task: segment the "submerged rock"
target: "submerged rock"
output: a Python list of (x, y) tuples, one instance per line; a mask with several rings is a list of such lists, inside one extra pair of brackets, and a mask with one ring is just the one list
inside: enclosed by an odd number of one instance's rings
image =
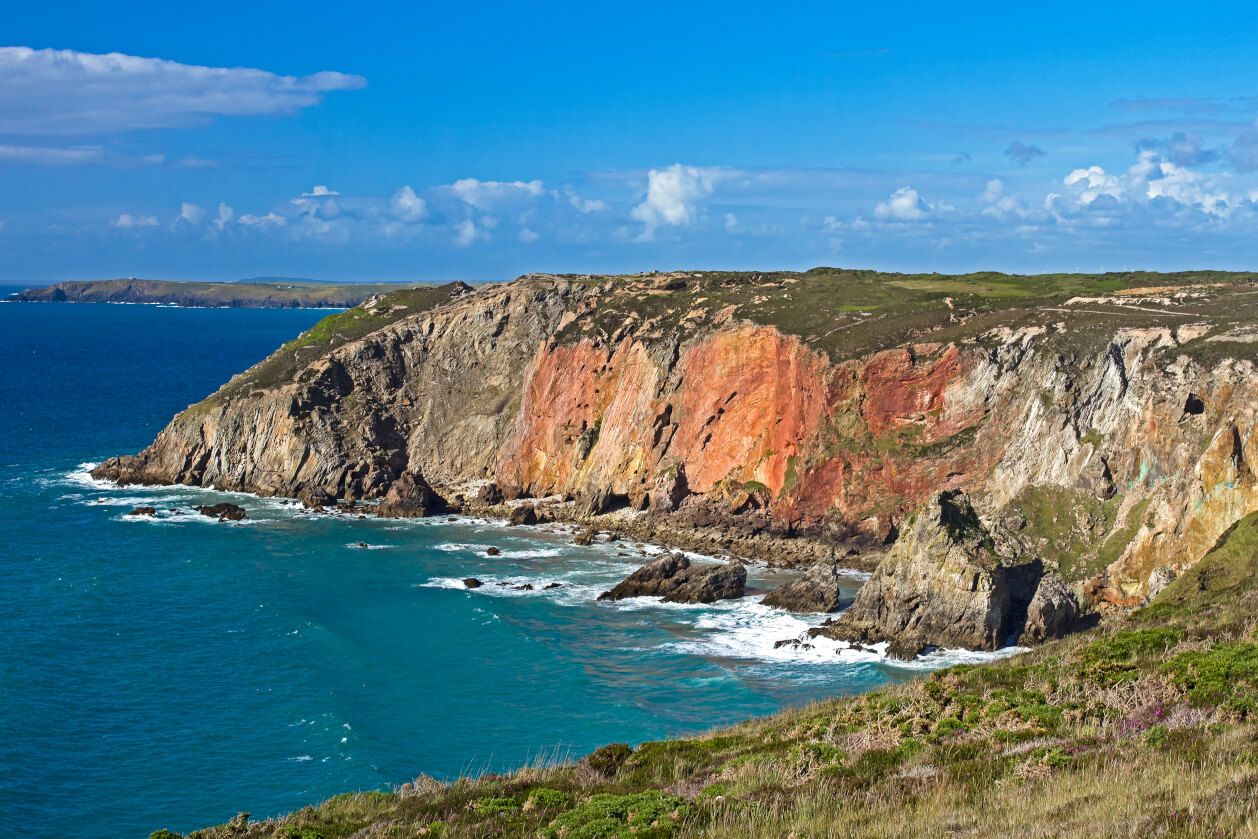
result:
[(207, 517), (216, 518), (221, 522), (243, 520), (247, 518), (246, 512), (241, 506), (224, 502), (218, 504), (206, 506), (197, 506), (197, 511)]
[(741, 564), (733, 563), (695, 566), (681, 552), (663, 555), (640, 568), (611, 590), (600, 595), (599, 600), (619, 600), (633, 597), (662, 596), (666, 602), (687, 603), (711, 603), (721, 599), (741, 598), (745, 592), (746, 570)]
[(126, 514), (128, 516), (156, 516), (156, 508), (149, 506), (142, 506), (140, 507), (136, 507)]
[(802, 576), (768, 593), (762, 601), (764, 605), (799, 612), (836, 612), (851, 600), (842, 597), (841, 584), (841, 569), (838, 564), (826, 562), (815, 565)]
[(501, 550), (495, 546), (491, 546), (486, 548), (485, 552), (487, 556), (498, 556), (501, 554)]
[(587, 546), (592, 543), (597, 533), (597, 528), (588, 528), (576, 536), (573, 541), (573, 544), (579, 546)]
[(443, 512), (447, 506), (445, 499), (435, 492), (420, 473), (412, 471), (406, 471), (392, 485), (379, 505), (375, 514), (379, 517), (410, 518), (419, 518)]
[(473, 589), (481, 587), (484, 584), (478, 578), (464, 578), (462, 581), (466, 589)]

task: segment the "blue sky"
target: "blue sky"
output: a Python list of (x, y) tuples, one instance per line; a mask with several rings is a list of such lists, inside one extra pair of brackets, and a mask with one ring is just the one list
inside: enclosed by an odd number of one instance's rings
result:
[(911, 271), (1258, 268), (1258, 16), (1248, 4), (1217, 2), (1205, 10), (1170, 3), (942, 4), (430, 4), (349, 7), (315, 0), (296, 9), (268, 4), (26, 4), (7, 11), (0, 39), (0, 282), (23, 283), (125, 276), (200, 280), (279, 274), (334, 280), (496, 280), (531, 271), (590, 272), (680, 268), (801, 268), (828, 264)]

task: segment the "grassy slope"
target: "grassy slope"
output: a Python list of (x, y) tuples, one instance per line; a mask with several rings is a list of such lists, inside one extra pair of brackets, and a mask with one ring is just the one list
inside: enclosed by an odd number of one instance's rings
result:
[(1258, 295), (1239, 296), (1256, 279), (1254, 274), (1206, 271), (1163, 274), (1140, 272), (1097, 274), (1008, 275), (991, 272), (964, 275), (900, 274), (818, 267), (806, 272), (683, 272), (622, 277), (572, 277), (606, 290), (598, 309), (570, 324), (560, 339), (572, 341), (589, 334), (612, 336), (625, 323), (636, 320), (645, 336), (695, 328), (704, 322), (696, 313), (711, 315), (733, 306), (733, 317), (776, 326), (782, 331), (802, 337), (809, 346), (836, 361), (914, 341), (946, 341), (976, 336), (993, 327), (1068, 322), (1075, 342), (1108, 341), (1116, 327), (1129, 323), (1179, 325), (1190, 321), (1186, 313), (1141, 312), (1113, 305), (1088, 305), (1066, 313), (1055, 309), (1074, 296), (1094, 297), (1133, 288), (1222, 284), (1212, 300), (1185, 306), (1183, 310), (1210, 320), (1239, 318), (1252, 324), (1258, 317)]
[(437, 307), (466, 292), (468, 287), (459, 282), (444, 285), (423, 287), (390, 292), (369, 308), (358, 306), (326, 317), (295, 339), (284, 344), (265, 360), (234, 377), (217, 392), (188, 410), (194, 412), (206, 410), (226, 398), (243, 395), (255, 390), (271, 388), (293, 381), (301, 367), (337, 348), (408, 317)]
[(298, 280), (277, 282), (192, 282), (116, 279), (101, 281), (69, 282), (42, 289), (31, 289), (13, 296), (17, 299), (37, 301), (54, 299), (55, 290), (62, 289), (70, 301), (93, 302), (176, 302), (186, 305), (249, 307), (255, 306), (311, 307), (355, 305), (367, 297), (413, 287), (418, 284), (340, 284)]
[(1258, 517), (1257, 513), (1241, 521), (1201, 563), (1161, 594), (1150, 607), (1113, 626), (1090, 631), (998, 663), (955, 667), (906, 684), (857, 697), (828, 701), (688, 739), (603, 748), (576, 765), (526, 768), (512, 775), (442, 784), (425, 777), (392, 793), (345, 794), (280, 820), (249, 824), (246, 819), (192, 834), (200, 839), (227, 837), (323, 839), (353, 835), (403, 837), (708, 837), (971, 836), (975, 837), (1254, 836), (1258, 802)]

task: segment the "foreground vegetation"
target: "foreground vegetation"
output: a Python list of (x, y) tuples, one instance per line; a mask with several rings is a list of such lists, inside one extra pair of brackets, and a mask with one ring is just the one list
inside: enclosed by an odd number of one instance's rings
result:
[[(575, 765), (539, 767), (445, 784), (424, 776), (389, 793), (372, 792), (342, 795), (281, 819), (252, 823), (244, 813), (228, 824), (190, 833), (196, 839), (333, 839), (337, 837), (538, 837), (562, 839), (717, 837), (973, 836), (978, 837), (1232, 837), (1258, 834), (1258, 517), (1257, 513), (1239, 522), (1204, 560), (1164, 591), (1150, 607), (1071, 638), (994, 664), (952, 667), (916, 681), (857, 697), (827, 701), (690, 739), (602, 747)], [(175, 839), (176, 834), (158, 830), (155, 839)]]

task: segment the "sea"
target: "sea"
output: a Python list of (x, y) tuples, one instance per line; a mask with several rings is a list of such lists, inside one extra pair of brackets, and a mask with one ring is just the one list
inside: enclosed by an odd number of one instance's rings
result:
[[(907, 666), (822, 643), (807, 649), (774, 646), (822, 620), (764, 608), (758, 594), (711, 606), (667, 605), (648, 599), (598, 603), (597, 597), (661, 549), (619, 540), (578, 547), (566, 528), (510, 528), (498, 520), (444, 517), (405, 521), (314, 514), (279, 500), (187, 488), (119, 488), (90, 478), (90, 466), (111, 455), (138, 452), (177, 413), (329, 313), (315, 310), (195, 309), (148, 305), (0, 303), (0, 837), (144, 837), (160, 827), (182, 832), (229, 820), (242, 810), (257, 818), (279, 815), (347, 791), (388, 790), (422, 774), (444, 779), (576, 759), (599, 745), (681, 736), (830, 697), (865, 691), (980, 654), (940, 652)], [(245, 522), (223, 524), (195, 513), (195, 506), (227, 500), (248, 510)], [(748, 586), (762, 594), (791, 575), (752, 567)], [(154, 516), (128, 516), (138, 506), (155, 507)]]

